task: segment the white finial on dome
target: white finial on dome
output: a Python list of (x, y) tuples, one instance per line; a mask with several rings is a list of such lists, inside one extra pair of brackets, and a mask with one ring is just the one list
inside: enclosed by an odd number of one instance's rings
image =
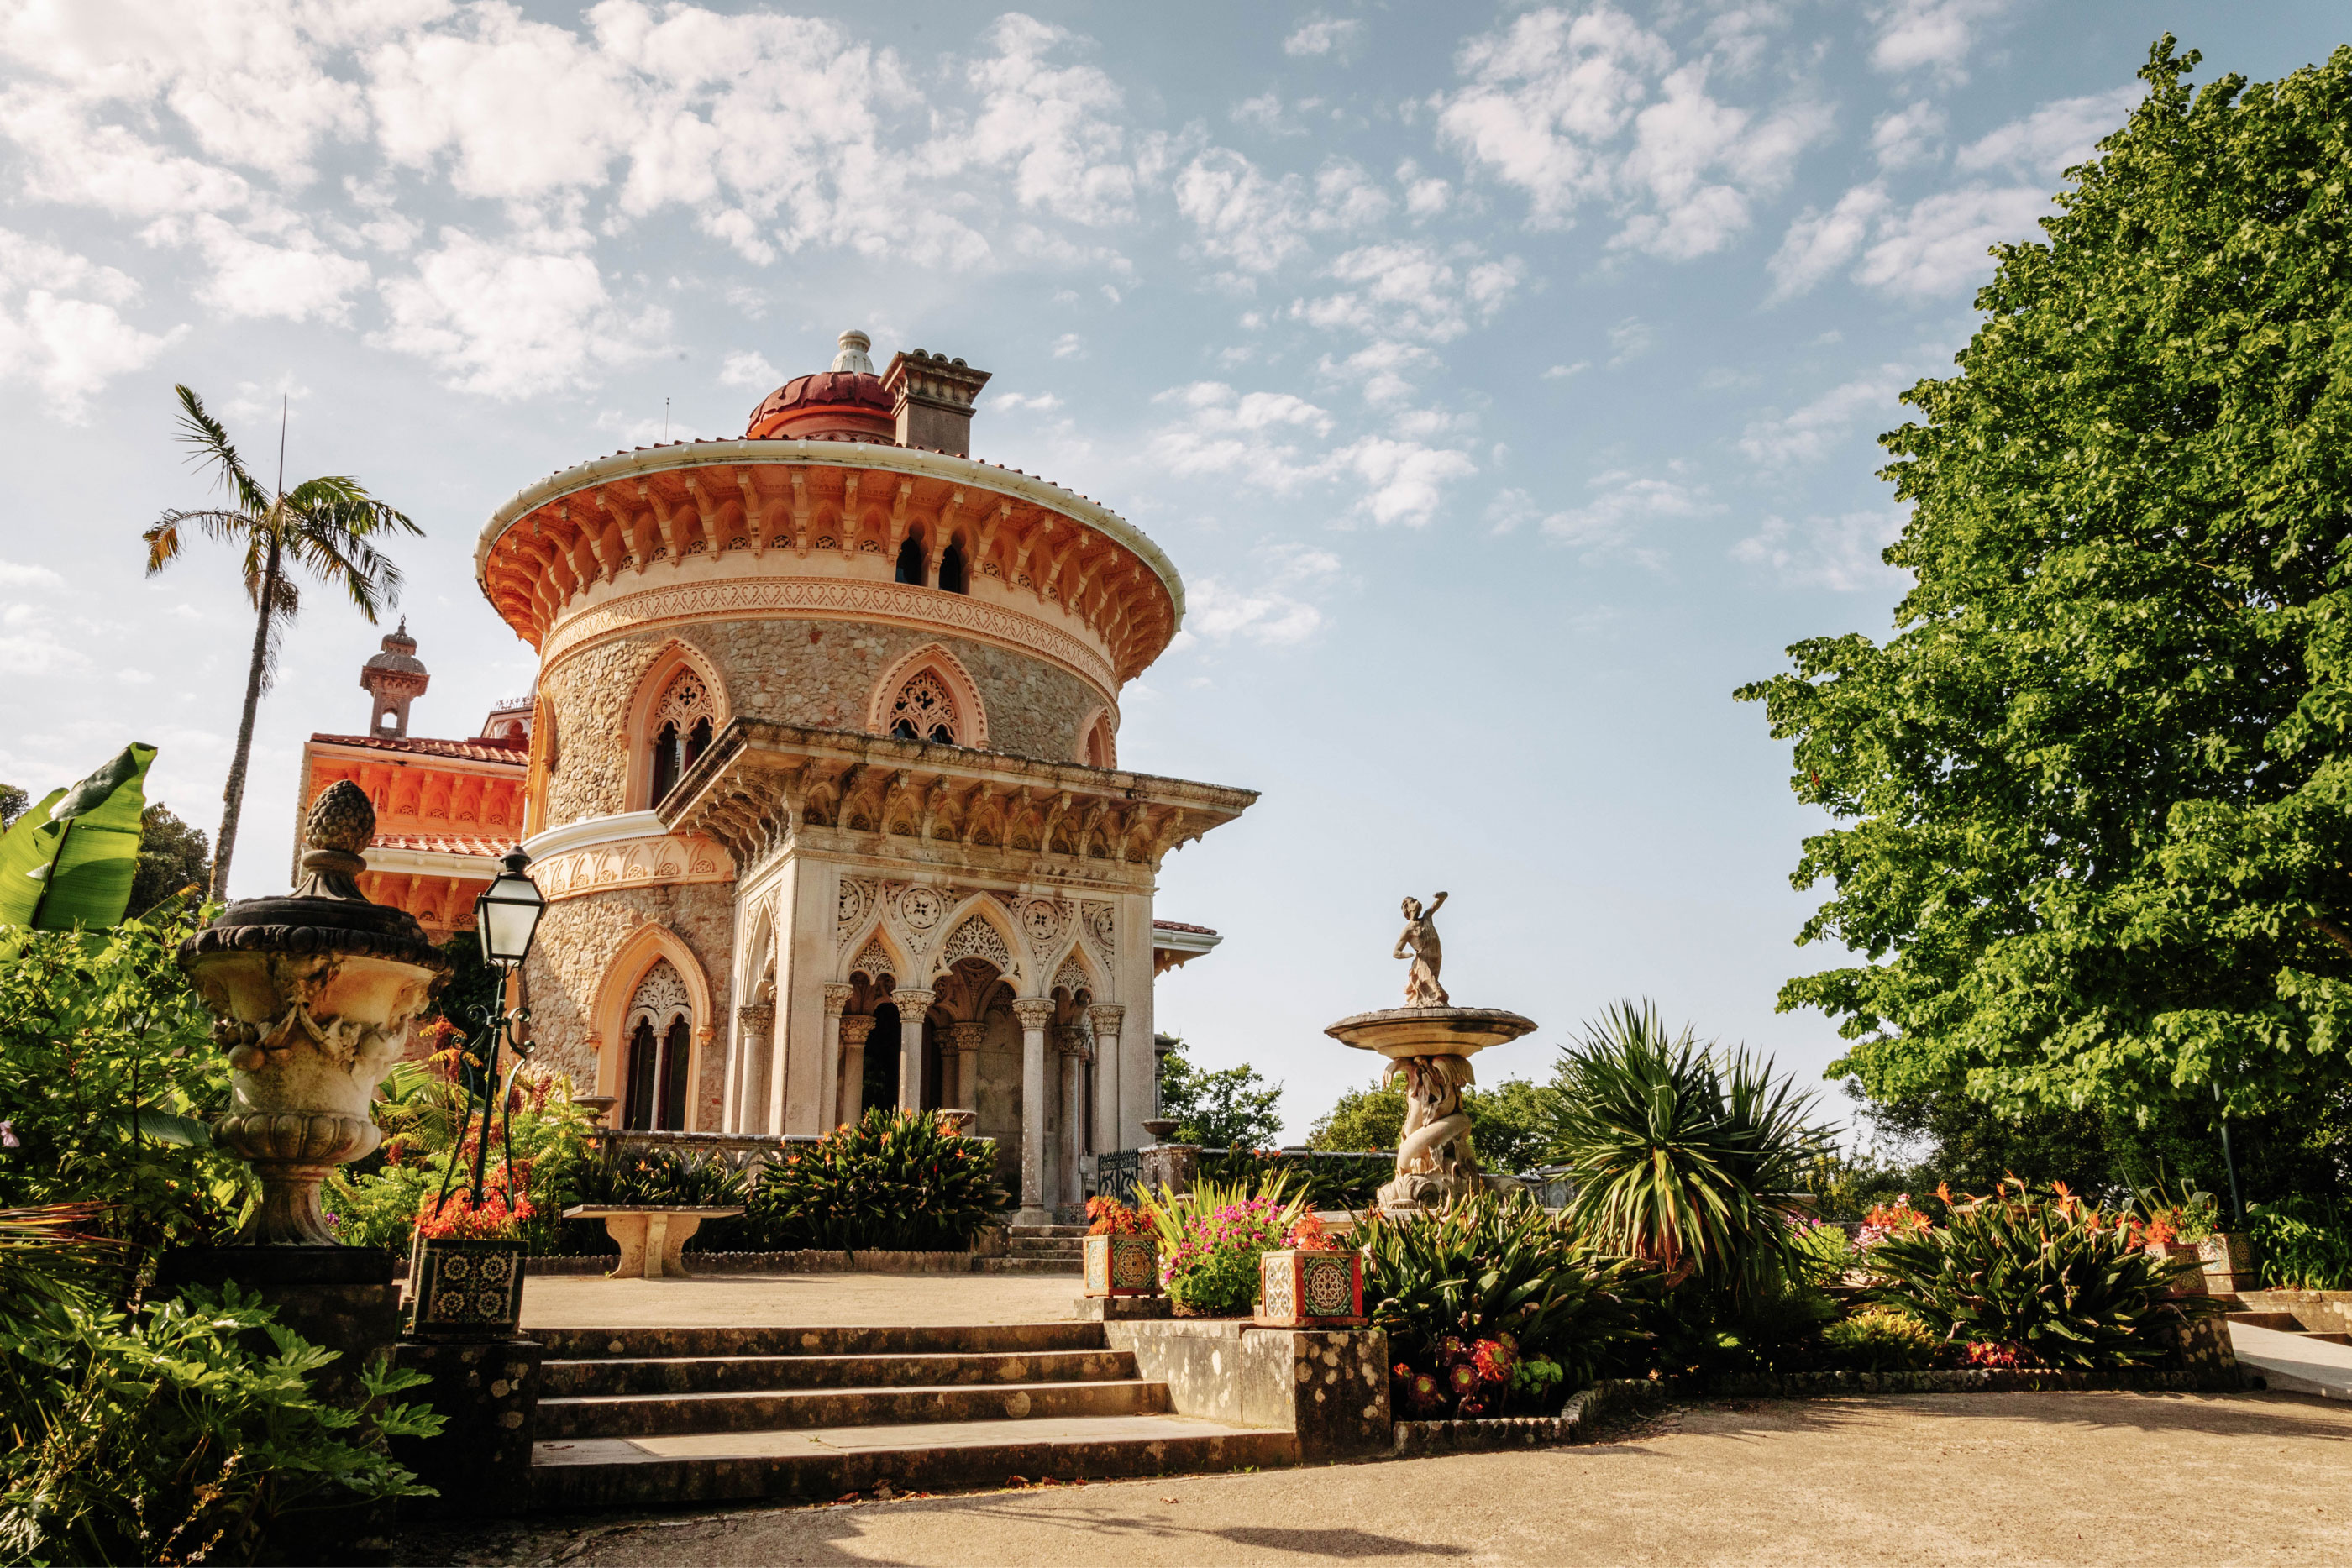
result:
[(845, 371), (872, 375), (877, 372), (868, 353), (872, 340), (862, 330), (851, 329), (841, 333), (838, 340), (839, 350), (830, 368), (835, 371)]

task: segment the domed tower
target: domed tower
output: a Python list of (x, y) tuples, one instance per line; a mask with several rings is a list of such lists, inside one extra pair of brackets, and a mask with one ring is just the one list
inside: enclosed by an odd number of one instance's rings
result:
[(528, 974), (536, 1032), (574, 1082), (615, 1097), (618, 1125), (751, 1134), (817, 1134), (875, 1103), (966, 1110), (1001, 1149), (1028, 1219), (1078, 1202), (1088, 1155), (1139, 1145), (1152, 1103), (1153, 890), (1161, 856), (1245, 810), (1254, 792), (1127, 772), (1117, 766), (1119, 691), (1166, 648), (1183, 613), (1181, 579), (1156, 546), (1110, 509), (1053, 484), (970, 457), (970, 422), (987, 373), (917, 349), (875, 375), (865, 334), (848, 332), (830, 370), (794, 378), (759, 403), (742, 438), (625, 451), (551, 476), (500, 507), (481, 533), (477, 576), (494, 607), (541, 654), (525, 808), (535, 875), (551, 901)]
[(370, 693), (373, 700), (368, 729), (370, 734), (402, 738), (407, 734), (410, 704), (426, 690), (430, 679), (425, 665), (415, 657), (418, 643), (406, 633), (404, 616), (394, 632), (382, 638), (379, 653), (364, 661), (359, 685)]

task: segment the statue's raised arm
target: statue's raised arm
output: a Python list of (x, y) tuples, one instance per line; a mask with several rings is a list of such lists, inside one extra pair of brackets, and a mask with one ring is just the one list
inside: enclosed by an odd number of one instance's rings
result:
[(1392, 953), (1392, 957), (1402, 958), (1412, 952), (1406, 991), (1406, 1007), (1445, 1007), (1450, 1000), (1439, 978), (1442, 963), (1442, 943), (1433, 923), (1433, 915), (1448, 895), (1441, 890), (1425, 909), (1417, 898), (1406, 897), (1401, 905), (1407, 922)]

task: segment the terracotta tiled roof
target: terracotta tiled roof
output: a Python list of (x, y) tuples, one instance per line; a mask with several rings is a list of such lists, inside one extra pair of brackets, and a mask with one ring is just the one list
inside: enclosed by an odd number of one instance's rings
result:
[(507, 841), (461, 836), (418, 834), (378, 834), (371, 839), (370, 848), (414, 851), (436, 853), (479, 857), (494, 861), (504, 855), (509, 846)]
[(1218, 935), (1214, 929), (1197, 925), (1167, 920), (1154, 919), (1153, 929), (1212, 936)]
[(503, 763), (520, 768), (528, 763), (528, 737), (445, 739), (409, 737), (396, 737), (364, 735), (338, 735), (319, 733), (310, 736), (313, 742), (482, 762)]

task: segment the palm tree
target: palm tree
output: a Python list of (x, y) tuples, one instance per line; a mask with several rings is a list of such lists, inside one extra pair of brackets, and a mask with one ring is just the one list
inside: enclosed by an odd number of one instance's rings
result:
[(170, 510), (144, 531), (150, 576), (161, 571), (182, 553), (184, 525), (245, 549), (240, 570), (257, 617), (239, 730), (226, 788), (210, 880), (212, 897), (226, 896), (259, 695), (274, 676), (283, 631), (299, 612), (299, 593), (290, 572), (300, 568), (330, 588), (341, 587), (371, 623), (397, 599), (402, 579), (396, 567), (368, 541), (371, 535), (396, 528), (421, 536), (418, 526), (347, 476), (323, 476), (285, 490), (283, 423), (278, 486), (266, 489), (250, 476), (223, 428), (190, 388), (179, 384), (181, 439), (194, 449), (191, 463), (215, 468), (218, 483), (234, 497), (234, 508)]

